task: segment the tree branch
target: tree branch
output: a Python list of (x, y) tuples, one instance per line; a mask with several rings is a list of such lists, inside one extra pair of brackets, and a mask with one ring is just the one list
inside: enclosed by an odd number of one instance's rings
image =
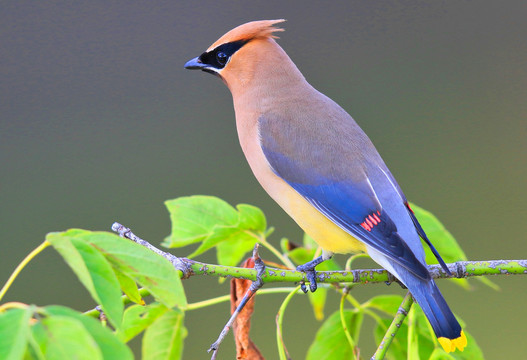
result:
[[(476, 276), (491, 275), (504, 275), (527, 274), (527, 260), (490, 260), (486, 261), (463, 261), (447, 264), (447, 266), (452, 273), (454, 278), (464, 278)], [(360, 269), (362, 270), (342, 271), (317, 271), (317, 281), (321, 283), (359, 283), (363, 284), (392, 282), (396, 279), (384, 269)], [(256, 280), (256, 271), (249, 269), (202, 263), (182, 258), (189, 262), (189, 266), (194, 275), (207, 275), (219, 277), (232, 277)], [(277, 282), (299, 282), (304, 280), (304, 274), (295, 270), (288, 270), (273, 268), (267, 268), (263, 278), (264, 283)], [(440, 265), (429, 265), (428, 268), (432, 278), (452, 278), (443, 271)]]
[[(114, 223), (111, 228), (123, 237), (138, 243), (161, 255), (172, 263), (176, 269), (181, 270), (183, 279), (193, 275), (206, 275), (218, 277), (237, 278), (257, 281), (257, 270), (251, 269), (209, 264), (175, 256), (159, 249), (134, 235), (129, 229), (118, 223)], [(462, 261), (446, 264), (454, 278), (463, 278), (487, 275), (506, 275), (527, 274), (527, 259), (525, 260), (497, 260), (475, 261)], [(364, 270), (341, 271), (317, 271), (317, 281), (321, 283), (359, 283), (363, 284), (392, 282), (396, 279), (384, 269), (362, 269)], [(267, 267), (262, 277), (263, 283), (286, 282), (299, 282), (306, 279), (304, 273), (294, 270), (289, 270)], [(429, 265), (428, 268), (432, 278), (450, 278), (440, 265)]]
[[(205, 275), (252, 280), (253, 286), (262, 287), (265, 283), (288, 282), (300, 283), (306, 280), (306, 274), (298, 271), (261, 266), (259, 270), (210, 264), (199, 262), (185, 258), (180, 258), (159, 249), (133, 234), (130, 229), (118, 223), (114, 223), (111, 228), (121, 236), (148, 248), (168, 260), (176, 269), (181, 270), (181, 278), (187, 278), (193, 275)], [(486, 261), (463, 261), (447, 264), (448, 273), (439, 265), (429, 265), (428, 269), (432, 278), (465, 278), (473, 276), (527, 274), (527, 260), (490, 260)], [(384, 269), (365, 269), (367, 270), (321, 271), (316, 273), (316, 280), (320, 283), (352, 283), (356, 284), (381, 283), (388, 283), (398, 280)], [(413, 303), (413, 299), (409, 291), (385, 334), (383, 339), (372, 359), (383, 359), (395, 335)], [(213, 351), (213, 358), (215, 358), (219, 344), (230, 327), (235, 314), (233, 314), (216, 343), (212, 345), (209, 351)], [(246, 296), (251, 297), (256, 290), (251, 288)]]
[(392, 342), (400, 327), (407, 315), (414, 301), (412, 296), (410, 292), (408, 292), (402, 302), (392, 322), (388, 328), (383, 338), (371, 360), (380, 360), (384, 358), (388, 349)]

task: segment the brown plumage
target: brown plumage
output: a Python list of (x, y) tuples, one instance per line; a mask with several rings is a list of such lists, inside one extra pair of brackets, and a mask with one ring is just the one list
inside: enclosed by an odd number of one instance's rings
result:
[(207, 49), (207, 52), (215, 48), (219, 45), (235, 41), (244, 40), (250, 40), (260, 38), (279, 38), (273, 34), (275, 33), (284, 31), (284, 29), (275, 27), (273, 25), (286, 21), (283, 19), (279, 19), (273, 20), (254, 21), (243, 24), (231, 30), (222, 36)]

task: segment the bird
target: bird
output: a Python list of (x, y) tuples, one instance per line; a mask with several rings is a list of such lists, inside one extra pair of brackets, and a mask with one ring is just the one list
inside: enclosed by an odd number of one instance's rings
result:
[(322, 256), (296, 268), (306, 274), (311, 292), (316, 290), (315, 266), (337, 253), (351, 253), (366, 252), (372, 259), (391, 273), (408, 289), (425, 314), (444, 350), (448, 352), (463, 350), (467, 344), (467, 338), (428, 271), (421, 238), (426, 242), (447, 274), (451, 274), (416, 218), (403, 192), (371, 141), (355, 121), (342, 107), (310, 85), (297, 67), (276, 40), (276, 33), (285, 30), (276, 26), (285, 19), (253, 21), (243, 24), (225, 33), (204, 52), (184, 64), (185, 69), (201, 70), (219, 77), (232, 93), (239, 142), (253, 174), (264, 189), (323, 250)]

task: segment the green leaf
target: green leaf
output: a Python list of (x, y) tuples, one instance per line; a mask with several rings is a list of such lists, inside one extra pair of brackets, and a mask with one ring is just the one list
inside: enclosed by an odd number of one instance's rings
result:
[(447, 353), (443, 350), (439, 348), (436, 348), (431, 355), (429, 359), (430, 360), (455, 360), (455, 359), (452, 355)]
[(46, 330), (40, 321), (35, 323), (30, 327), (29, 344), (28, 351), (24, 359), (35, 359), (44, 360), (45, 358), (44, 353), (47, 346), (47, 335)]
[(320, 321), (324, 319), (324, 311), (327, 295), (328, 289), (323, 287), (319, 287), (316, 292), (309, 292), (308, 295), (313, 311), (316, 320)]
[(117, 270), (115, 273), (119, 282), (121, 289), (132, 302), (139, 304), (144, 305), (144, 301), (140, 295), (138, 287), (136, 283), (132, 278), (125, 274)]
[[(120, 286), (112, 267), (101, 253), (89, 244), (76, 237), (66, 237), (60, 236), (60, 233), (51, 233), (46, 237), (50, 242), (61, 255), (72, 269), (89, 292), (96, 303), (100, 304), (103, 310), (112, 324), (117, 328), (120, 324), (124, 307), (121, 298)], [(74, 234), (81, 234), (76, 229)]]
[(210, 236), (206, 238), (198, 248), (191, 254), (187, 257), (191, 258), (195, 257), (216, 246), (219, 248), (219, 245), (225, 243), (230, 243), (235, 245), (239, 242), (250, 243), (254, 244), (258, 239), (251, 234), (248, 234), (245, 229), (235, 226), (224, 227), (226, 226), (216, 226)]
[[(342, 326), (339, 312), (337, 311), (330, 316), (322, 325), (317, 332), (314, 342), (311, 345), (308, 350), (307, 357), (308, 360), (321, 360), (344, 359), (349, 359), (353, 358), (353, 349), (350, 347)], [(357, 313), (350, 310), (344, 310), (344, 317), (349, 329), (355, 329), (352, 325), (357, 316)], [(351, 331), (352, 338), (355, 338), (355, 334)]]
[(281, 238), (280, 243), (280, 248), (282, 252), (282, 253), (286, 253), (291, 250), (291, 247), (292, 245), (288, 238)]
[(58, 316), (69, 317), (79, 321), (90, 334), (97, 344), (101, 352), (103, 359), (108, 360), (118, 359), (123, 360), (133, 359), (133, 355), (130, 349), (122, 342), (118, 338), (109, 328), (105, 327), (97, 320), (68, 308), (60, 306), (49, 306), (44, 308), (45, 314), (49, 316)]
[(385, 313), (392, 316), (395, 316), (403, 300), (402, 296), (396, 295), (379, 295), (381, 296), (376, 296), (367, 301), (363, 306), (376, 309)]
[(408, 358), (412, 359), (416, 359), (421, 358), (419, 355), (419, 335), (417, 327), (417, 321), (415, 317), (415, 307), (412, 307), (409, 312), (406, 320), (408, 325), (408, 346), (407, 350), (408, 354)]
[(93, 245), (99, 247), (112, 264), (116, 271), (120, 271), (124, 273), (150, 292), (156, 299), (168, 307), (172, 307), (177, 306), (182, 308), (186, 307), (187, 303), (185, 293), (181, 281), (181, 272), (175, 269), (173, 265), (165, 258), (138, 244), (110, 233), (98, 232), (85, 236)]
[(27, 308), (25, 309), (10, 309), (0, 314), (0, 359), (13, 360), (22, 359), (26, 350), (29, 332), (29, 321), (32, 315), (32, 308)]
[(146, 330), (143, 339), (142, 360), (172, 360), (181, 359), (183, 351), (183, 340), (187, 335), (187, 331), (183, 324), (184, 314), (181, 310), (171, 310), (162, 315)]
[(416, 337), (416, 342), (418, 342), (419, 358), (425, 359), (429, 357), (435, 350), (435, 348), (440, 347), (438, 342), (429, 322), (424, 313), (419, 305), (414, 303), (414, 305), (410, 311), (413, 311), (415, 331)]
[[(453, 236), (432, 213), (412, 203), (411, 208), (428, 237), (443, 259), (446, 263), (450, 263), (460, 261), (466, 261), (467, 257)], [(432, 253), (428, 246), (424, 244), (427, 264), (437, 264), (438, 262), (436, 258)], [(453, 282), (466, 289), (471, 288), (467, 279), (449, 279)], [(494, 289), (498, 287), (486, 277), (478, 277), (478, 280), (481, 281), (486, 285)]]
[(267, 222), (264, 214), (260, 208), (251, 205), (245, 204), (238, 204), (237, 208), (239, 212), (239, 222), (238, 227), (246, 229), (252, 231), (256, 233), (265, 233), (267, 226)]
[(138, 244), (108, 232), (91, 232), (86, 230), (72, 229), (65, 232), (48, 234), (47, 238), (65, 259), (79, 277), (85, 286), (90, 286), (89, 274), (85, 264), (80, 256), (76, 251), (72, 251), (71, 239), (77, 239), (95, 248), (102, 253), (115, 270), (123, 273), (145, 288), (159, 301), (168, 307), (178, 306), (183, 308), (187, 305), (185, 294), (181, 283), (180, 274), (167, 259)]
[[(217, 244), (217, 257), (219, 265), (236, 266), (241, 262), (248, 252), (253, 250), (259, 236), (263, 236), (267, 226), (265, 217), (263, 213), (259, 208), (245, 204), (238, 204), (237, 208), (239, 212), (239, 218), (236, 226), (236, 230), (231, 232), (225, 240)], [(215, 231), (213, 236), (218, 237)]]
[(120, 284), (111, 266), (102, 254), (96, 249), (78, 238), (71, 238), (70, 240), (81, 256), (86, 265), (92, 284), (93, 285), (89, 287), (95, 291), (91, 294), (96, 303), (100, 304), (102, 309), (112, 325), (116, 328), (119, 328), (122, 318), (124, 307), (121, 297)]
[(218, 264), (232, 266), (237, 265), (254, 246), (260, 236), (264, 236), (267, 224), (264, 214), (259, 208), (245, 204), (239, 204), (236, 209), (221, 199), (209, 196), (190, 196), (165, 202), (172, 218), (172, 233), (162, 244), (169, 247), (179, 247), (194, 243), (201, 242), (200, 246), (188, 257), (193, 258), (215, 247), (218, 249)]
[(314, 249), (307, 249), (303, 247), (297, 247), (287, 253), (288, 257), (297, 265), (304, 264), (312, 260), (316, 250)]
[(84, 260), (79, 252), (73, 244), (71, 240), (76, 234), (83, 233), (76, 229), (72, 229), (68, 231), (66, 236), (66, 232), (63, 233), (55, 232), (47, 234), (46, 240), (50, 242), (55, 249), (63, 258), (77, 276), (86, 289), (87, 289), (95, 300), (97, 297), (97, 293), (94, 288), (89, 271)]
[(246, 257), (247, 253), (251, 252), (254, 248), (254, 246), (257, 242), (257, 238), (244, 233), (238, 233), (236, 237), (229, 238), (229, 241), (224, 241), (217, 244), (217, 259), (219, 265), (232, 266), (236, 266)]
[(168, 247), (180, 247), (205, 240), (212, 232), (215, 226), (234, 226), (238, 221), (238, 214), (234, 208), (226, 202), (216, 197), (197, 195), (196, 196), (182, 197), (172, 200), (166, 201), (165, 204), (170, 214), (172, 225), (172, 230), (170, 236), (164, 240), (164, 245)]
[(103, 359), (102, 353), (97, 343), (79, 320), (66, 316), (52, 316), (44, 318), (41, 322), (46, 336), (41, 347), (46, 360), (61, 360), (65, 359), (92, 360), (96, 360)]
[(153, 303), (145, 306), (139, 305), (132, 305), (125, 310), (123, 318), (123, 323), (121, 329), (117, 331), (117, 336), (123, 341), (127, 342), (142, 332), (146, 328), (152, 324), (157, 318), (169, 310), (163, 304), (157, 303)]
[[(299, 265), (304, 264), (314, 259), (314, 256), (317, 250), (317, 248), (312, 249), (308, 249), (303, 247), (298, 247), (286, 253), (287, 255), (295, 264)], [(316, 267), (316, 271), (337, 271), (342, 269), (338, 263), (332, 258), (323, 262)]]
[(265, 230), (266, 222), (262, 212), (258, 208), (244, 204), (237, 205), (239, 212), (235, 213), (239, 216), (235, 225), (228, 225), (218, 224), (214, 226), (211, 233), (193, 253), (187, 257), (191, 258), (197, 256), (214, 247), (217, 246), (218, 250), (218, 264), (232, 266), (237, 265), (247, 252), (252, 250), (259, 236), (263, 236)]
[(315, 240), (311, 237), (306, 233), (304, 233), (303, 236), (303, 246), (308, 249), (316, 249), (320, 246), (314, 241)]

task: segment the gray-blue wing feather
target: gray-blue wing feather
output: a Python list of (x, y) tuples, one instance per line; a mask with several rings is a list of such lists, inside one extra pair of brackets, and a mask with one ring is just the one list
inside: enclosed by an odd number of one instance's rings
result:
[[(391, 216), (395, 215), (397, 221), (401, 214), (389, 214), (381, 202), (388, 198), (389, 202), (404, 203), (397, 190), (398, 186), (386, 189), (390, 194), (383, 193), (380, 197), (376, 195), (375, 187), (368, 176), (369, 166), (373, 169), (379, 165), (370, 163), (378, 159), (384, 165), (373, 145), (351, 118), (351, 122), (344, 123), (326, 122), (324, 128), (319, 129), (307, 128), (305, 122), (285, 123), (279, 118), (270, 115), (259, 118), (259, 131), (263, 152), (275, 173), (283, 179), (317, 209), (340, 227), (367, 245), (372, 247), (420, 278), (429, 280), (430, 276), (424, 262), (421, 243), (408, 245), (401, 236), (394, 221)], [(405, 212), (408, 222), (403, 222), (411, 224), (410, 216)], [(376, 172), (371, 180), (375, 182), (378, 175)], [(421, 249), (416, 258), (415, 249)], [(310, 123), (311, 127), (319, 125)], [(419, 239), (417, 235), (413, 237)]]

